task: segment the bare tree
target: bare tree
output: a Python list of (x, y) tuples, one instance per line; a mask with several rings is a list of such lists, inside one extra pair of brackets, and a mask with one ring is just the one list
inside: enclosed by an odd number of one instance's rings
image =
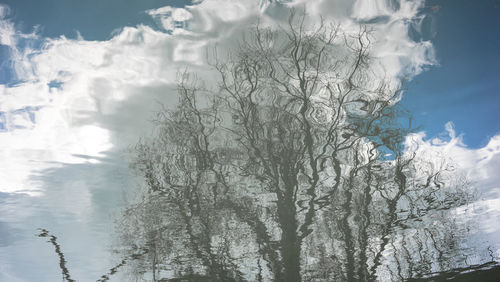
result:
[(370, 67), (374, 61), (369, 54), (372, 39), (368, 28), (362, 26), (357, 34), (347, 34), (338, 26), (322, 23), (314, 28), (306, 28), (306, 15), (298, 16), (292, 13), (287, 26), (276, 29), (257, 27), (227, 58), (219, 59), (216, 55), (213, 65), (221, 77), (217, 91), (209, 90), (203, 83), (187, 73), (181, 74), (178, 87), (179, 103), (174, 111), (163, 110), (157, 115), (158, 134), (137, 145), (136, 168), (144, 178), (147, 188), (141, 203), (127, 210), (123, 218), (125, 244), (131, 251), (143, 248), (149, 251), (140, 265), (136, 265), (138, 276), (149, 271), (155, 281), (167, 272), (175, 276), (198, 274), (210, 281), (362, 281), (407, 279), (428, 272), (446, 269), (460, 246), (460, 234), (453, 230), (447, 211), (466, 203), (469, 198), (468, 187), (463, 181), (449, 181), (453, 173), (447, 165), (433, 167), (402, 147), (403, 140), (412, 129), (401, 125), (401, 111), (396, 105), (402, 90), (402, 84), (381, 77)]

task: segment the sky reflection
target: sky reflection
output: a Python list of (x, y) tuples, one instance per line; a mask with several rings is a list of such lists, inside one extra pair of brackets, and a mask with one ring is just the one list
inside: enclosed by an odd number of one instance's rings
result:
[[(142, 1), (51, 1), (16, 1), (4, 0), (0, 7), (0, 281), (53, 281), (60, 273), (53, 248), (44, 238), (37, 237), (37, 228), (45, 228), (57, 237), (68, 263), (73, 278), (79, 280), (95, 280), (119, 262), (111, 253), (115, 237), (113, 223), (122, 208), (137, 195), (133, 192), (143, 183), (129, 168), (130, 150), (142, 136), (151, 136), (155, 131), (150, 119), (163, 106), (171, 109), (177, 102), (175, 86), (178, 70), (189, 69), (210, 83), (218, 81), (207, 63), (207, 50), (216, 45), (222, 53), (236, 47), (237, 38), (260, 16), (263, 24), (273, 25), (286, 19), (288, 1)], [(422, 125), (422, 132), (409, 138), (427, 152), (440, 152), (458, 163), (458, 169), (468, 175), (480, 194), (478, 201), (463, 214), (476, 218), (479, 226), (471, 242), (498, 247), (500, 235), (500, 179), (497, 172), (500, 167), (499, 106), (497, 74), (499, 70), (499, 39), (493, 36), (498, 26), (498, 1), (354, 1), (290, 1), (305, 6), (311, 15), (337, 21), (352, 33), (361, 22), (374, 28), (374, 54), (381, 62), (377, 71), (386, 73), (387, 78), (410, 78), (409, 90), (403, 95), (402, 103), (414, 116), (414, 125)], [(160, 9), (168, 4), (174, 8)]]

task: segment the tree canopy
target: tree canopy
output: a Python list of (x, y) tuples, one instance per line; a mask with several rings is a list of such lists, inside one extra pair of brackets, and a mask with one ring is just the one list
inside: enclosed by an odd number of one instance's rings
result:
[(370, 56), (371, 37), (369, 28), (361, 27), (356, 35), (344, 32), (340, 26), (323, 23), (312, 28), (303, 23), (305, 16), (291, 14), (288, 24), (277, 29), (256, 26), (230, 54), (213, 56), (213, 67), (220, 77), (218, 87), (211, 87), (196, 75), (185, 72), (179, 75), (178, 93), (179, 101), (175, 109), (160, 111), (156, 117), (157, 134), (137, 144), (134, 166), (144, 180), (145, 188), (141, 201), (124, 210), (120, 227), (120, 240), (125, 254), (141, 254), (140, 258), (130, 262), (130, 271), (139, 278), (148, 275), (157, 281), (163, 278), (189, 276), (208, 281), (386, 281), (413, 278), (467, 263), (456, 253), (462, 246), (462, 227), (449, 214), (449, 210), (467, 203), (471, 196), (468, 182), (457, 175), (446, 161), (427, 160), (405, 146), (405, 137), (414, 130), (403, 122), (405, 115), (397, 103), (403, 90), (403, 82), (389, 80), (373, 68), (377, 59)]

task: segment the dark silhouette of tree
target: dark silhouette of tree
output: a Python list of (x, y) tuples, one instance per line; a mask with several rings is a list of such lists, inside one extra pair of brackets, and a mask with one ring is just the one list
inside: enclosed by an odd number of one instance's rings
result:
[[(57, 237), (54, 235), (52, 235), (50, 231), (44, 228), (38, 228), (39, 233), (35, 236), (45, 238), (50, 238), (48, 242), (54, 246), (54, 250), (57, 255), (59, 259), (59, 267), (61, 271), (62, 275), (62, 280), (64, 281), (73, 282), (77, 280), (71, 278), (65, 257), (60, 245), (57, 241)], [(129, 253), (127, 257), (123, 258), (118, 264), (109, 269), (108, 273), (101, 276), (100, 279), (97, 279), (97, 282), (104, 282), (109, 280), (111, 276), (116, 274), (120, 268), (124, 267), (128, 262), (139, 259), (147, 253), (142, 249), (141, 252)]]
[(130, 268), (138, 278), (149, 274), (154, 282), (167, 276), (202, 275), (206, 281), (344, 281), (403, 280), (427, 273), (445, 270), (463, 263), (457, 256), (463, 246), (462, 224), (455, 224), (449, 210), (467, 203), (471, 197), (468, 183), (459, 177), (445, 161), (437, 167), (434, 160), (425, 160), (403, 146), (404, 139), (413, 129), (401, 125), (404, 112), (396, 105), (404, 85), (379, 76), (371, 66), (377, 61), (369, 55), (372, 40), (369, 28), (363, 27), (354, 35), (343, 32), (340, 27), (322, 23), (311, 30), (306, 24), (306, 15), (297, 16), (292, 12), (288, 24), (278, 29), (257, 27), (233, 52), (222, 58), (216, 55), (212, 66), (221, 75), (217, 90), (211, 90), (200, 80), (187, 73), (180, 74), (178, 88), (179, 102), (175, 110), (162, 110), (156, 115), (157, 134), (136, 145), (137, 156), (134, 166), (144, 179), (146, 188), (141, 201), (125, 211), (120, 223), (123, 253), (128, 254), (144, 249), (147, 253)]
[(54, 247), (55, 251), (58, 256), (59, 260), (59, 266), (61, 270), (62, 274), (62, 277), (63, 281), (73, 282), (76, 281), (72, 279), (66, 264), (66, 260), (60, 246), (57, 242), (57, 238), (55, 235), (51, 235), (49, 231), (45, 229), (40, 228), (39, 231), (38, 237), (46, 237), (50, 238), (48, 242), (50, 242)]

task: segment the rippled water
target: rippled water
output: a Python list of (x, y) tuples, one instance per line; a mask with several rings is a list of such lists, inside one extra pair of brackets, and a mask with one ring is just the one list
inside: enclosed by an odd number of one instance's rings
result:
[[(54, 164), (54, 168), (37, 172), (31, 180), (42, 185), (38, 195), (23, 193), (31, 187), (0, 195), (0, 280), (11, 281), (97, 281), (171, 280), (211, 281), (384, 281), (493, 278), (498, 273), (499, 228), (489, 222), (499, 222), (498, 197), (493, 188), (476, 187), (454, 169), (453, 158), (435, 151), (423, 152), (410, 145), (418, 141), (413, 128), (402, 127), (400, 108), (390, 106), (399, 90), (381, 79), (372, 85), (367, 71), (360, 71), (366, 58), (363, 51), (370, 39), (365, 28), (355, 38), (327, 39), (332, 33), (320, 30), (302, 40), (291, 26), (289, 32), (265, 30), (255, 38), (253, 45), (243, 45), (233, 60), (216, 66), (223, 77), (219, 91), (208, 92), (188, 73), (180, 75), (178, 108), (158, 113), (156, 133), (135, 146), (132, 158), (125, 157), (123, 152), (108, 152), (105, 157), (86, 160), (88, 156), (74, 156), (82, 159), (80, 164)], [(324, 49), (332, 56), (321, 60)], [(354, 51), (352, 56), (334, 57)], [(128, 167), (133, 165), (135, 176)]]
[[(160, 227), (162, 220), (176, 217), (175, 211), (157, 209), (169, 201), (158, 194), (152, 194), (143, 199), (140, 206), (125, 200), (133, 199), (141, 182), (133, 176), (128, 166), (129, 160), (115, 153), (101, 159), (101, 163), (73, 164), (41, 172), (36, 180), (43, 182), (43, 193), (37, 196), (4, 193), (0, 194), (0, 272), (2, 281), (53, 281), (57, 277), (64, 277), (80, 281), (94, 281), (106, 275), (115, 281), (133, 280), (133, 275), (127, 267), (152, 270), (140, 264), (149, 254), (138, 249), (130, 254), (121, 244), (135, 241), (140, 246), (148, 220), (158, 217)], [(498, 198), (494, 191), (481, 191), (480, 196), (466, 207), (475, 215), (473, 222), (462, 220), (465, 211), (463, 207), (458, 209), (453, 217), (443, 221), (438, 217), (431, 221), (423, 221), (397, 227), (393, 231), (403, 237), (395, 237), (381, 259), (396, 267), (391, 270), (397, 272), (398, 267), (406, 269), (401, 275), (405, 278), (405, 272), (411, 263), (416, 270), (424, 264), (428, 265), (420, 282), (449, 276), (465, 281), (479, 277), (485, 281), (491, 281), (498, 276), (498, 267), (493, 263), (497, 258), (499, 228), (488, 223), (498, 221), (499, 213), (483, 203)], [(337, 258), (341, 265), (351, 259), (351, 270), (335, 270), (340, 272), (347, 271), (354, 278), (358, 272), (359, 247), (364, 238), (357, 235), (358, 227), (369, 218), (374, 222), (380, 213), (370, 209), (364, 211), (369, 216), (357, 215), (363, 206), (355, 207), (349, 214), (344, 211), (350, 207), (346, 201), (350, 198), (351, 203), (362, 200), (352, 189), (352, 194), (338, 194), (335, 201), (339, 201), (339, 205), (327, 213), (318, 212), (311, 237), (315, 239), (304, 244), (326, 244), (338, 249)], [(277, 200), (276, 196), (265, 193), (261, 195), (253, 195), (255, 202), (243, 199), (220, 202), (219, 211), (206, 207), (205, 213), (231, 218), (236, 215), (246, 222), (239, 223), (228, 221), (221, 231), (232, 238), (234, 256), (255, 252), (251, 225), (259, 223), (250, 207), (257, 203), (270, 206), (259, 208), (259, 215), (266, 228), (277, 230), (269, 239), (279, 244), (279, 225), (272, 223), (275, 211), (272, 203)], [(264, 270), (266, 262), (262, 260), (239, 262), (242, 270), (254, 273), (259, 267)], [(243, 177), (236, 181), (246, 189), (256, 189), (260, 180)], [(138, 231), (128, 234), (136, 239), (123, 241), (115, 231), (115, 220), (119, 220), (122, 231)], [(311, 250), (309, 267), (326, 263), (316, 259), (321, 252)], [(171, 227), (170, 236), (184, 234), (183, 227)], [(171, 244), (172, 240), (168, 236), (155, 239), (156, 244)], [(345, 228), (351, 228), (351, 245), (346, 245)], [(179, 255), (187, 250), (171, 245), (165, 250), (169, 252), (176, 248)], [(406, 245), (408, 249), (395, 257), (391, 253)], [(220, 155), (221, 160), (236, 156), (229, 152)], [(436, 272), (441, 258), (444, 272)], [(421, 255), (428, 256), (429, 261), (423, 261)], [(149, 214), (146, 218), (140, 219), (140, 215)], [(396, 217), (405, 217), (404, 211)], [(378, 275), (396, 275), (389, 272)], [(122, 213), (127, 208), (131, 213)], [(331, 223), (323, 222), (328, 217)], [(436, 242), (442, 245), (436, 249)], [(174, 161), (171, 165), (180, 165)], [(233, 211), (227, 215), (227, 209)], [(305, 192), (305, 197), (312, 197)], [(263, 271), (263, 276), (270, 273)]]
[(39, 227), (46, 229), (57, 238), (57, 242), (60, 246), (60, 251), (64, 254), (71, 277), (79, 281), (94, 281), (107, 272), (117, 260), (110, 251), (113, 242), (114, 218), (124, 204), (124, 196), (134, 183), (126, 165), (123, 160), (115, 156), (111, 156), (99, 164), (83, 164), (67, 165), (57, 169), (41, 173), (44, 185), (42, 194), (38, 196), (2, 193), (0, 199), (0, 281), (18, 281), (17, 278), (27, 281), (52, 281), (61, 275), (58, 257), (48, 237), (37, 237), (40, 233)]

